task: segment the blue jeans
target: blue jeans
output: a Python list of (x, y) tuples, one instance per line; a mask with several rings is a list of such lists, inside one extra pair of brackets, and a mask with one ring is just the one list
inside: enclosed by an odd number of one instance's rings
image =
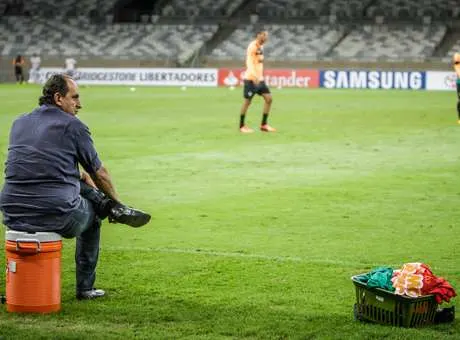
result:
[(100, 218), (96, 215), (92, 202), (85, 197), (81, 197), (81, 201), (78, 207), (67, 216), (63, 224), (63, 229), (60, 233), (63, 237), (68, 238), (76, 237), (75, 264), (76, 262), (76, 291), (79, 292), (92, 289), (96, 278), (96, 268), (99, 256), (100, 232), (101, 222)]

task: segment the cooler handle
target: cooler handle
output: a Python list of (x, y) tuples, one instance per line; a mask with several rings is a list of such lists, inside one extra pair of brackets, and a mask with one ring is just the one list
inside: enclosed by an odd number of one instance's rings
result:
[[(37, 245), (36, 252), (40, 252), (41, 250), (41, 245), (39, 240), (35, 239), (17, 239), (16, 242), (16, 250), (19, 251), (17, 250), (21, 249), (20, 244), (20, 242), (29, 243), (36, 243)], [(30, 248), (27, 249), (30, 250)]]

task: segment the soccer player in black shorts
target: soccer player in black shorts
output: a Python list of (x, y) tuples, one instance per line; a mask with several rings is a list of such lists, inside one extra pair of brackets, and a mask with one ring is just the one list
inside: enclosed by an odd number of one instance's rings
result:
[(268, 118), (272, 102), (272, 97), (270, 91), (263, 78), (263, 63), (264, 59), (263, 50), (263, 46), (268, 37), (268, 33), (265, 30), (257, 32), (256, 39), (251, 42), (247, 48), (246, 65), (246, 69), (244, 79), (244, 100), (240, 114), (240, 132), (245, 133), (251, 133), (255, 131), (246, 125), (245, 124), (245, 119), (247, 111), (252, 101), (252, 99), (256, 94), (262, 96), (264, 99), (264, 104), (263, 115), (260, 130), (266, 132), (274, 132), (277, 130), (268, 124)]

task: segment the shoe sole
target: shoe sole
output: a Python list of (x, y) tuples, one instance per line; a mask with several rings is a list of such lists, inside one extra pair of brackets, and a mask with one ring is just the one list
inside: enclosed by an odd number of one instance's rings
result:
[(76, 299), (81, 301), (84, 300), (92, 300), (100, 298), (105, 297), (105, 293), (101, 295), (78, 295), (77, 294)]
[(120, 223), (128, 225), (135, 228), (143, 226), (149, 222), (151, 218), (151, 216), (147, 214), (141, 214), (143, 215), (135, 216), (127, 216), (121, 217), (117, 219), (117, 223)]
[(88, 297), (76, 296), (77, 300), (81, 301), (88, 300), (92, 300), (104, 297), (106, 295), (98, 295), (96, 296)]

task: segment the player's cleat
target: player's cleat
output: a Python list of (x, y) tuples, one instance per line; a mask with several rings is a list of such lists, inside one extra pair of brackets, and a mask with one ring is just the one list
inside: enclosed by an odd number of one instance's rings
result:
[(460, 118), (457, 122), (460, 126)]
[(255, 131), (249, 127), (245, 125), (241, 127), (240, 128), (240, 132), (243, 133), (252, 133)]
[(263, 124), (265, 125), (261, 125), (260, 130), (266, 132), (276, 132), (276, 129), (272, 127), (267, 124)]

